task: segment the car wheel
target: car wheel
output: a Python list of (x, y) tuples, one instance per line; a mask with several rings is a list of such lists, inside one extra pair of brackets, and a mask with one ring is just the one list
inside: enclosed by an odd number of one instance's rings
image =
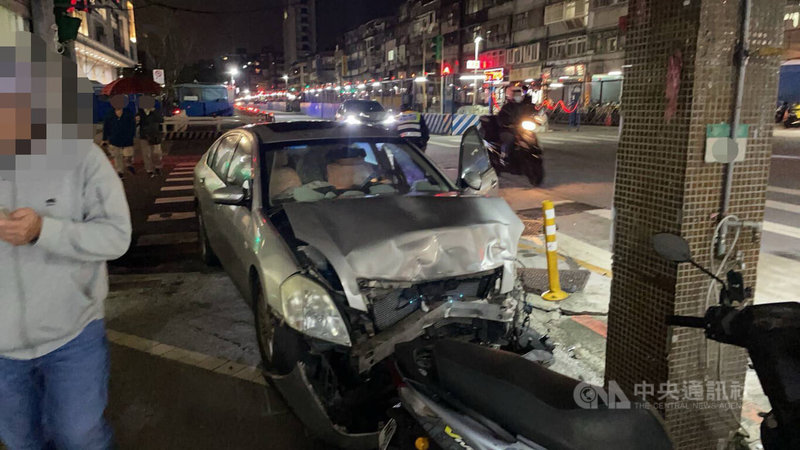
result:
[(266, 368), (273, 368), (273, 355), (276, 320), (269, 307), (266, 303), (260, 283), (256, 282), (253, 285), (253, 300), (254, 304), (257, 341), (263, 364)]
[(201, 259), (207, 266), (215, 266), (219, 264), (219, 260), (210, 245), (201, 212), (198, 208), (197, 212), (198, 222), (198, 241), (200, 248), (200, 253)]

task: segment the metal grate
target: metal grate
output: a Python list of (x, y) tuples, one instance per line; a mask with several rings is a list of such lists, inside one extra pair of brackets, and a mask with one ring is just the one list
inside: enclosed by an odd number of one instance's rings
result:
[[(524, 291), (529, 293), (540, 294), (548, 290), (549, 286), (547, 269), (519, 269), (518, 273), (523, 286)], [(583, 290), (589, 278), (590, 272), (586, 270), (560, 270), (559, 273), (561, 287), (565, 292), (574, 293)]]

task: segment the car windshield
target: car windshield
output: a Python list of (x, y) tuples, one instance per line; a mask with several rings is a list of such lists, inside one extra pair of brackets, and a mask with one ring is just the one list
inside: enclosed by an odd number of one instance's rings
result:
[(359, 197), (393, 195), (429, 195), (452, 191), (452, 185), (420, 154), (403, 142), (365, 141), (336, 141), (287, 146), (277, 150), (272, 150), (273, 158), (264, 158), (266, 164), (271, 164), (268, 182), (264, 183), (268, 190), (265, 196), (269, 198), (272, 205), (293, 202), (309, 202)]
[(354, 102), (349, 102), (344, 105), (345, 111), (350, 112), (361, 113), (380, 112), (384, 111), (384, 110), (380, 103), (373, 101), (356, 101)]

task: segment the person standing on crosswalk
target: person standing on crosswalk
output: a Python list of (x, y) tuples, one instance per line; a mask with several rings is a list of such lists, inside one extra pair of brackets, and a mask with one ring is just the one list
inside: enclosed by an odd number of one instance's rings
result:
[(422, 114), (413, 110), (409, 104), (404, 104), (401, 108), (401, 114), (397, 117), (396, 128), (399, 135), (418, 147), (425, 152), (429, 138), (429, 130)]
[(131, 174), (135, 174), (135, 170), (133, 165), (134, 155), (134, 139), (136, 131), (136, 123), (134, 114), (126, 107), (128, 102), (127, 96), (118, 94), (111, 97), (110, 102), (114, 109), (108, 114), (104, 120), (103, 129), (103, 147), (110, 146), (110, 153), (114, 160), (115, 167), (120, 178), (123, 178), (126, 167)]
[(140, 109), (136, 119), (138, 123), (140, 140), (139, 139), (145, 170), (151, 179), (156, 175), (160, 176), (162, 171), (162, 150), (161, 146), (163, 139), (163, 135), (161, 127), (163, 122), (163, 117), (161, 113), (155, 106), (155, 99), (151, 96), (142, 96), (139, 100)]

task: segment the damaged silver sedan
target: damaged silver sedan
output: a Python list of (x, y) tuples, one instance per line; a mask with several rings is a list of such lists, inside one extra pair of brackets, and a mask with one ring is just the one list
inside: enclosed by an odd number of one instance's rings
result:
[(517, 245), (524, 226), (503, 199), (489, 196), (497, 182), (484, 148), (462, 143), (459, 182), (454, 185), (420, 150), (389, 132), (373, 127), (325, 122), (292, 122), (251, 126), (230, 131), (213, 144), (195, 168), (194, 187), (196, 191), (202, 255), (208, 264), (219, 260), (255, 312), (258, 341), (266, 373), (307, 427), (329, 443), (350, 448), (374, 448), (386, 433), (386, 412), (397, 399), (390, 360), (396, 345), (425, 335), (450, 337), (492, 345), (507, 343), (519, 314), (516, 301), (508, 295), (514, 287)]

